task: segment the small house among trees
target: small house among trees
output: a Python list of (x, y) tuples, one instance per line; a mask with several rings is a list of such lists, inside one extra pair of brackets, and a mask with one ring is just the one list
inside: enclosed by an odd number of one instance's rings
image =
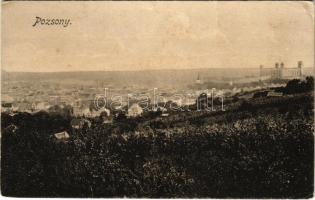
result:
[(138, 104), (134, 104), (128, 109), (128, 113), (127, 116), (130, 117), (134, 117), (141, 116), (143, 112), (143, 110)]
[(54, 134), (54, 135), (56, 139), (61, 140), (65, 140), (69, 138), (70, 137), (68, 133), (65, 131), (57, 133)]

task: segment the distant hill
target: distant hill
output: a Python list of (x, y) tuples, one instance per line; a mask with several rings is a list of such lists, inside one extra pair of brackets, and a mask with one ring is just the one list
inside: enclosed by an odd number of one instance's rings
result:
[(208, 69), (202, 68), (204, 69), (191, 69), (169, 70), (157, 70), (135, 71), (87, 71), (65, 72), (12, 72), (2, 71), (2, 80), (7, 81), (47, 81), (70, 82), (77, 82), (75, 81), (83, 82), (100, 81), (106, 84), (119, 85), (128, 85), (132, 84), (136, 85), (157, 86), (157, 87), (166, 85), (181, 86), (194, 83), (199, 73), (201, 79), (208, 80), (248, 77), (259, 76), (259, 68), (214, 68)]

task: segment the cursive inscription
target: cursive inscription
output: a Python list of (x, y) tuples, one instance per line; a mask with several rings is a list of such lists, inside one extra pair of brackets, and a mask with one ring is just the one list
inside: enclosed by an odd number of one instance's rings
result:
[(50, 18), (46, 18), (38, 17), (36, 16), (34, 24), (32, 25), (33, 27), (38, 26), (56, 26), (69, 27), (67, 26), (71, 25), (71, 21), (70, 19), (66, 19)]

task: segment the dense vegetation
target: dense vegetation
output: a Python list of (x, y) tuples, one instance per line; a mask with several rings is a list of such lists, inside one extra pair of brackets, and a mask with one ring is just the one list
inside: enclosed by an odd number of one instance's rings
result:
[(290, 94), (301, 93), (309, 91), (313, 91), (314, 89), (314, 78), (311, 76), (307, 76), (305, 80), (294, 79), (289, 81), (288, 82), (283, 90), (286, 94)]
[[(6, 196), (99, 197), (232, 197), (268, 197), (297, 198), (313, 196), (313, 159), (314, 155), (313, 138), (313, 93), (304, 93), (284, 98), (262, 98), (259, 103), (250, 102), (243, 104), (231, 111), (207, 113), (199, 112), (184, 113), (164, 118), (157, 117), (147, 120), (143, 118), (133, 119), (119, 118), (112, 124), (102, 124), (96, 119), (92, 120), (92, 127), (72, 131), (70, 124), (71, 117), (54, 114), (40, 113), (33, 115), (22, 113), (12, 116), (5, 114), (1, 116), (2, 130), (2, 149), (1, 176), (2, 194)], [(65, 141), (57, 141), (52, 134), (66, 129), (71, 137)]]

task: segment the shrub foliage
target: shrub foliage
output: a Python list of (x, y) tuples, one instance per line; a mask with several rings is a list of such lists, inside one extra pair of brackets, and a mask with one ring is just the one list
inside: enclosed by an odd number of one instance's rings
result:
[[(302, 97), (293, 97), (279, 104), (273, 101), (259, 105), (243, 106), (236, 110), (217, 113), (192, 113), (165, 118), (139, 119), (120, 119), (109, 125), (102, 124), (96, 120), (92, 120), (92, 127), (73, 131), (70, 126), (71, 117), (66, 117), (44, 113), (33, 115), (22, 113), (13, 116), (2, 114), (2, 143), (1, 182), (3, 195), (9, 196), (38, 197), (42, 196), (61, 197), (215, 197), (271, 197), (294, 198), (311, 197), (313, 190), (313, 130), (313, 95), (303, 93)], [(70, 138), (65, 141), (58, 141), (52, 137), (53, 133), (64, 130), (69, 131)], [(12, 124), (16, 125), (17, 129), (12, 129)]]

